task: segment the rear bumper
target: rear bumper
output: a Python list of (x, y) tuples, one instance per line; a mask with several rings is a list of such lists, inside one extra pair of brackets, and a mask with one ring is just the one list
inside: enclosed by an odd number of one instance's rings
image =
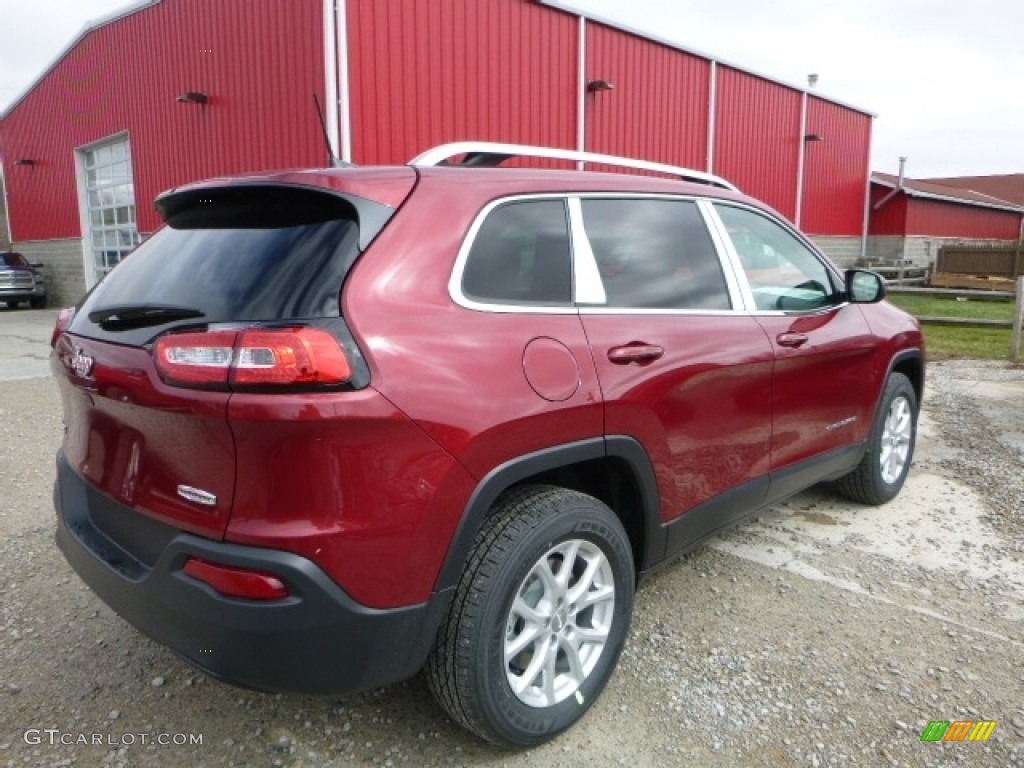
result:
[[(413, 676), (427, 657), (450, 594), (437, 594), (424, 604), (389, 610), (370, 609), (354, 601), (313, 562), (290, 552), (222, 543), (178, 531), (145, 517), (97, 492), (71, 470), (62, 453), (58, 453), (54, 501), (57, 514), (56, 541), (68, 561), (89, 587), (117, 613), (147, 635), (214, 677), (255, 689), (309, 693), (340, 693), (367, 689)], [(277, 601), (254, 601), (227, 597), (181, 571), (188, 557), (198, 557), (232, 566), (271, 571), (287, 584), (290, 596)]]

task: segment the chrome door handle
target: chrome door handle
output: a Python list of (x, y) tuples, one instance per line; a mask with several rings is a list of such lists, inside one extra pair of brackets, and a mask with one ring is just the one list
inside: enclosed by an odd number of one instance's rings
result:
[(611, 348), (607, 354), (608, 358), (612, 363), (620, 365), (643, 364), (649, 363), (662, 357), (665, 349), (657, 345), (635, 342), (625, 345)]
[(786, 332), (778, 335), (776, 339), (779, 346), (794, 348), (798, 348), (807, 342), (809, 337), (805, 334), (796, 332)]

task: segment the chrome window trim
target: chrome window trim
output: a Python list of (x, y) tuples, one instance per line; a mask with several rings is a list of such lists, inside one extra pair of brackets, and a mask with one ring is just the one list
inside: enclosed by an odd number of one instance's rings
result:
[(577, 196), (568, 197), (568, 205), (570, 232), (572, 248), (574, 286), (574, 301), (579, 306), (603, 305), (607, 303), (607, 296), (593, 250), (586, 232), (583, 220), (581, 198)]
[(698, 199), (697, 205), (718, 257), (727, 285), (732, 311), (746, 311), (753, 304), (748, 285), (742, 272), (742, 266), (729, 238), (724, 235), (724, 228), (713, 208), (713, 201), (706, 199)]
[(704, 199), (700, 201), (700, 208), (707, 224), (713, 240), (720, 253), (720, 259), (723, 263), (728, 265), (727, 275), (731, 277), (736, 287), (738, 301), (734, 302), (734, 306), (739, 310), (749, 314), (758, 313), (752, 291), (738, 254), (724, 225), (715, 208), (715, 204), (720, 201)]
[(580, 315), (624, 315), (689, 316), (712, 317), (718, 316), (727, 317), (734, 317), (742, 313), (735, 310), (680, 309), (638, 308), (615, 307), (582, 305), (578, 307)]
[(741, 293), (744, 301), (744, 313), (756, 316), (807, 316), (843, 307), (850, 303), (845, 298), (833, 305), (805, 310), (762, 310), (757, 308), (752, 291), (740, 258), (716, 209), (718, 205), (744, 209), (762, 217), (776, 224), (789, 233), (800, 243), (805, 246), (841, 287), (845, 284), (845, 279), (827, 257), (797, 229), (781, 218), (771, 215), (763, 209), (737, 201), (720, 199), (705, 199), (708, 219), (714, 224), (714, 229), (739, 280)]
[[(616, 315), (731, 316), (739, 314), (755, 316), (782, 316), (811, 315), (845, 306), (849, 301), (803, 311), (757, 309), (743, 266), (722, 221), (716, 210), (716, 205), (727, 205), (748, 210), (775, 223), (791, 234), (812, 253), (841, 286), (845, 279), (830, 261), (798, 230), (758, 207), (733, 200), (661, 193), (625, 192), (546, 192), (508, 196), (491, 201), (476, 215), (458, 252), (448, 283), (449, 296), (456, 305), (475, 311), (507, 314)], [(732, 308), (727, 310), (635, 308), (603, 306), (607, 299), (594, 254), (585, 230), (582, 213), (582, 202), (589, 199), (656, 199), (695, 203), (715, 248), (726, 283)], [(566, 212), (573, 280), (572, 295), (573, 306), (548, 304), (507, 304), (474, 300), (464, 295), (461, 284), (466, 262), (481, 227), (489, 214), (501, 205), (528, 201), (562, 201)]]
[[(456, 305), (475, 311), (508, 314), (554, 314), (573, 315), (579, 313), (574, 305), (538, 304), (509, 304), (494, 302), (483, 302), (467, 297), (462, 290), (462, 280), (465, 267), (470, 252), (483, 223), (493, 210), (505, 204), (532, 201), (556, 201), (562, 203), (564, 209), (566, 205), (566, 195), (562, 193), (540, 193), (505, 197), (491, 201), (476, 215), (459, 249), (448, 283), (449, 296)], [(567, 232), (570, 242), (570, 258), (573, 258), (572, 249), (573, 237), (568, 218), (566, 220)], [(574, 301), (571, 294), (570, 302)]]

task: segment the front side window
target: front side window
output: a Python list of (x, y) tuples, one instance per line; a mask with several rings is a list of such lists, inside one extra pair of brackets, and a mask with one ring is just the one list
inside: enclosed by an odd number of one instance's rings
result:
[(742, 265), (758, 310), (807, 311), (831, 305), (836, 301), (837, 293), (828, 269), (812, 250), (781, 225), (765, 216), (751, 210), (717, 203), (715, 208), (727, 231)]
[(462, 277), (462, 292), (470, 300), (492, 304), (566, 306), (572, 303), (572, 267), (565, 204), (560, 200), (535, 200), (507, 203), (499, 206), (489, 213), (478, 231), (468, 255)]
[(581, 202), (585, 230), (596, 260), (607, 298), (606, 306), (616, 308), (710, 310), (727, 310), (731, 308), (728, 289), (719, 258), (696, 204), (692, 200), (630, 199), (586, 199)]

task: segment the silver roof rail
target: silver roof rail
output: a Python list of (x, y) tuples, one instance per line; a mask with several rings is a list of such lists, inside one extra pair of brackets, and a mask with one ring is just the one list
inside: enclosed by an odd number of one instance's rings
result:
[(460, 167), (494, 167), (513, 157), (527, 157), (566, 160), (581, 163), (597, 163), (614, 166), (655, 172), (678, 177), (684, 180), (707, 184), (739, 192), (738, 187), (716, 175), (681, 167), (610, 155), (546, 147), (512, 144), (468, 141), (444, 144), (428, 150), (412, 159), (409, 164), (413, 166), (426, 167), (449, 165), (448, 161), (451, 157), (462, 154), (467, 155), (464, 161), (453, 165)]

